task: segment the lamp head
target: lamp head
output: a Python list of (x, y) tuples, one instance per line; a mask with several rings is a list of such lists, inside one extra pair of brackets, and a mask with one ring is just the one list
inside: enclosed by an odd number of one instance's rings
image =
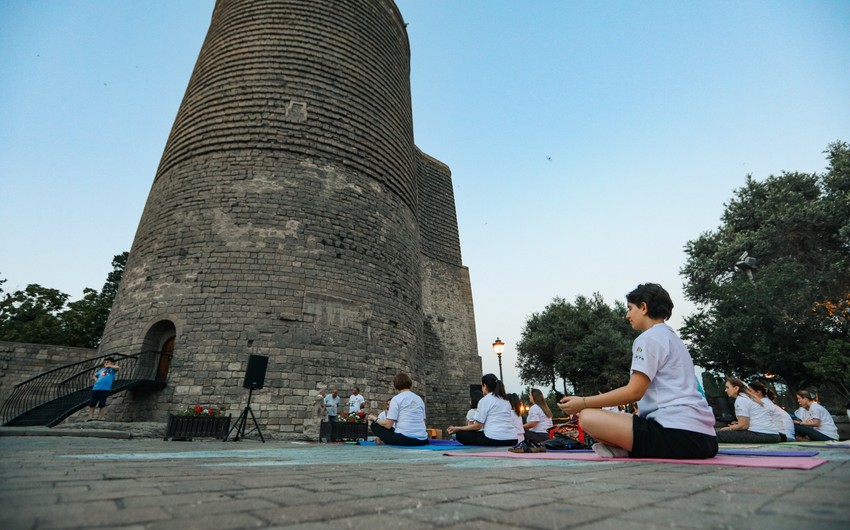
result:
[(495, 341), (492, 344), (493, 349), (497, 356), (501, 357), (501, 356), (504, 352), (504, 342), (503, 342), (497, 337)]

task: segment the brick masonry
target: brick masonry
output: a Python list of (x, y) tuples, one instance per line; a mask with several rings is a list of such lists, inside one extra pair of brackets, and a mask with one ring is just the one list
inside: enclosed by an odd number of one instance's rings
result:
[(461, 419), (467, 410), (469, 385), (480, 380), (469, 274), (462, 266), (450, 169), (417, 149), (413, 142), (408, 43), (403, 17), (391, 0), (349, 2), (305, 0), (244, 2), (219, 0), (151, 189), (103, 339), (102, 351), (134, 352), (161, 348), (172, 336), (176, 341), (166, 389), (152, 393), (130, 392), (113, 400), (112, 416), (130, 420), (161, 420), (171, 411), (195, 404), (228, 405), (238, 414), (248, 393), (240, 385), (250, 353), (269, 357), (265, 388), (254, 393), (253, 409), (270, 433), (295, 437), (315, 432), (314, 398), (319, 388), (338, 387), (344, 401), (352, 385), (360, 386), (371, 407), (379, 408), (392, 393), (391, 379), (399, 370), (411, 373), (415, 391), (426, 399), (430, 426), (442, 428)]

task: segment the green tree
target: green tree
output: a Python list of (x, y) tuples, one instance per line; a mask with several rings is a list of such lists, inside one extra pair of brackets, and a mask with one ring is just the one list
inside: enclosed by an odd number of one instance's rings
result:
[(46, 288), (36, 284), (30, 284), (23, 290), (5, 294), (0, 302), (0, 340), (16, 342), (25, 342), (45, 344), (62, 344), (64, 336), (62, 322), (60, 315), (69, 296), (55, 289)]
[(850, 172), (850, 146), (842, 141), (829, 146), (826, 152), (829, 164), (826, 174), (784, 173), (758, 182), (750, 176), (725, 207), (720, 227), (686, 244), (687, 261), (681, 272), (686, 278), (685, 295), (697, 304), (697, 311), (686, 318), (682, 333), (689, 342), (697, 364), (707, 368), (746, 377), (770, 373), (779, 375), (792, 390), (820, 382), (843, 384), (835, 379), (847, 377), (816, 368), (830, 341), (849, 342), (850, 336), (847, 314), (840, 309), (850, 303)]
[(129, 253), (125, 252), (114, 257), (112, 262), (113, 270), (108, 276), (100, 292), (86, 288), (82, 299), (68, 304), (68, 310), (62, 314), (62, 320), (65, 333), (65, 344), (73, 346), (95, 348), (99, 346), (102, 336), (126, 263)]
[(0, 340), (22, 342), (94, 348), (98, 346), (129, 254), (125, 252), (114, 257), (112, 263), (113, 268), (100, 292), (89, 288), (84, 289), (84, 295), (80, 300), (67, 303), (70, 296), (55, 289), (46, 288), (36, 284), (28, 285), (26, 289), (9, 294), (0, 290)]
[(590, 298), (578, 296), (573, 304), (557, 297), (540, 313), (534, 313), (527, 321), (517, 346), (518, 357), (517, 366), (524, 383), (545, 385), (556, 392), (559, 378), (563, 383), (563, 392), (595, 393), (599, 387), (606, 384), (618, 386), (626, 382), (630, 363), (630, 344), (636, 334), (624, 318), (625, 308), (621, 302), (616, 302), (613, 308), (607, 305), (597, 292)]

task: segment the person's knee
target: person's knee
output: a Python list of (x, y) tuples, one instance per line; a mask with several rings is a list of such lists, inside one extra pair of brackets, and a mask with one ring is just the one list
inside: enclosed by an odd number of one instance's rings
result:
[(579, 412), (579, 425), (584, 431), (593, 430), (597, 426), (599, 421), (601, 410), (599, 409), (586, 409)]

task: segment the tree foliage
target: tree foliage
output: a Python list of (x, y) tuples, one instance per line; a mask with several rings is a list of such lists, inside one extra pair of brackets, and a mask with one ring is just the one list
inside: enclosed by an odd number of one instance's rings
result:
[(30, 284), (24, 290), (5, 294), (0, 290), (0, 340), (8, 341), (96, 348), (99, 344), (119, 284), (122, 276), (128, 253), (125, 252), (114, 257), (112, 263), (113, 268), (100, 292), (86, 287), (83, 296), (80, 300), (68, 303), (69, 295), (54, 289), (43, 287), (37, 284)]
[(600, 386), (607, 385), (619, 386), (627, 381), (630, 362), (630, 345), (636, 334), (625, 319), (625, 306), (620, 302), (616, 302), (613, 308), (607, 305), (597, 292), (590, 298), (578, 296), (573, 304), (556, 297), (542, 312), (532, 314), (527, 321), (517, 346), (520, 377), (525, 383), (544, 385), (556, 392), (559, 379), (564, 383), (563, 392), (568, 394), (568, 386), (575, 392), (595, 394)]
[[(697, 304), (697, 311), (686, 318), (682, 334), (691, 344), (691, 351), (700, 366), (746, 377), (768, 373), (780, 375), (792, 390), (822, 382), (848, 388), (847, 363), (840, 362), (848, 350), (831, 344), (835, 342), (845, 345), (850, 341), (850, 168), (850, 145), (841, 141), (829, 146), (826, 152), (829, 164), (826, 174), (784, 173), (759, 182), (748, 176), (745, 184), (725, 206), (721, 227), (686, 244), (687, 261), (681, 272), (686, 278), (685, 295)], [(740, 260), (745, 251), (756, 262)], [(844, 372), (834, 370), (834, 366), (844, 366)]]

